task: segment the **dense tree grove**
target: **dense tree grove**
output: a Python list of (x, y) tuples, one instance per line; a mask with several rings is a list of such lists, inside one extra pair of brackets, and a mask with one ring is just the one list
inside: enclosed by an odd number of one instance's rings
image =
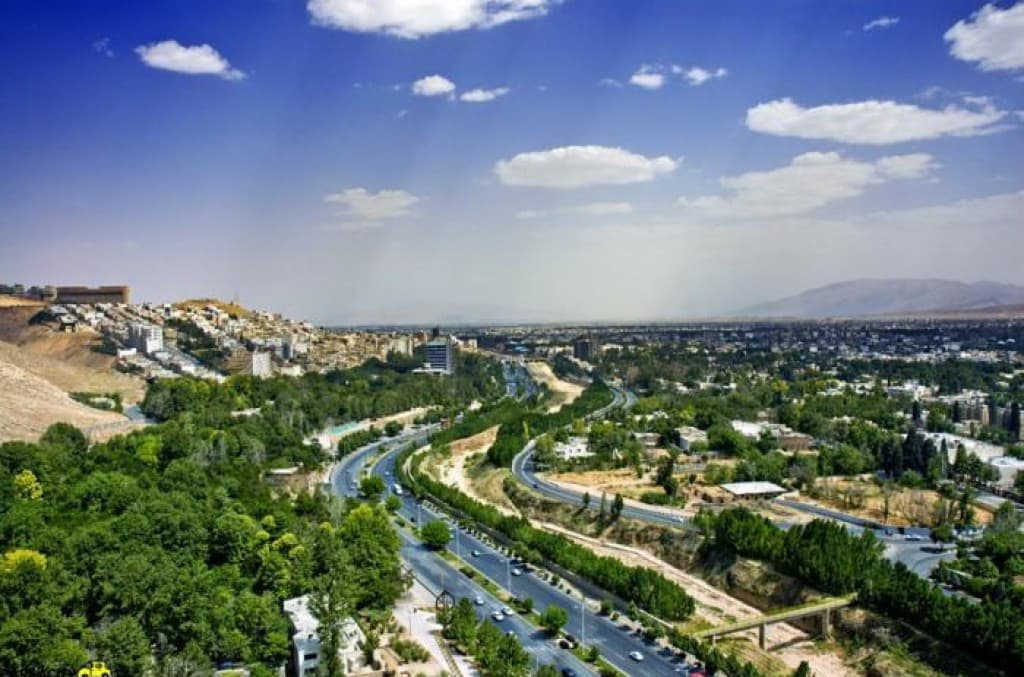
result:
[(325, 575), (347, 570), (365, 578), (347, 600), (349, 610), (367, 613), (388, 608), (405, 587), (398, 560), (398, 539), (382, 507), (361, 506), (337, 514), (321, 495), (301, 495), (295, 500), (275, 495), (261, 479), (261, 469), (238, 450), (218, 457), (179, 453), (176, 446), (183, 439), (177, 426), (157, 426), (89, 448), (82, 434), (69, 426), (57, 424), (37, 444), (5, 443), (0, 448), (0, 662), (13, 674), (36, 675), (69, 674), (90, 656), (104, 657), (119, 675), (141, 674), (151, 667), (158, 675), (184, 664), (203, 670), (214, 661), (242, 661), (276, 667), (289, 656), (288, 625), (280, 604), (285, 598), (310, 592)]
[(289, 464), (315, 468), (325, 460), (319, 445), (306, 442), (312, 434), (335, 422), (389, 414), (416, 406), (437, 405), (449, 411), (504, 391), (498, 363), (470, 355), (461, 357), (459, 374), (445, 379), (410, 373), (403, 366), (373, 361), (357, 369), (292, 379), (233, 377), (220, 384), (185, 377), (151, 384), (142, 408), (161, 423), (91, 446), (81, 432), (65, 424), (54, 425), (37, 444), (14, 442), (0, 445), (0, 662), (10, 674), (37, 675), (70, 674), (90, 657), (103, 657), (119, 675), (164, 674), (203, 671), (216, 661), (245, 661), (261, 674), (287, 660), (290, 632), (281, 604), (285, 598), (310, 593), (324, 614), (345, 613), (373, 619), (388, 610), (407, 585), (399, 563), (399, 541), (384, 505), (334, 505), (321, 494), (281, 495), (263, 480), (264, 470)]
[(992, 597), (975, 602), (946, 594), (899, 563), (894, 565), (881, 556), (882, 546), (870, 531), (856, 537), (834, 522), (816, 521), (784, 531), (742, 507), (724, 511), (716, 516), (704, 513), (699, 520), (712, 535), (711, 546), (748, 557), (763, 560), (821, 590), (835, 594), (856, 592), (861, 603), (883, 614), (905, 622), (977, 655), (981, 660), (1018, 674), (1024, 669), (1024, 613), (1010, 598)]

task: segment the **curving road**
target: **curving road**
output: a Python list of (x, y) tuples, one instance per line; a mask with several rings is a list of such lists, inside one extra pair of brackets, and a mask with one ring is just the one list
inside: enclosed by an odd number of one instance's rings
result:
[[(940, 561), (950, 561), (955, 559), (955, 551), (938, 551), (930, 541), (930, 530), (923, 528), (907, 528), (905, 534), (898, 534), (894, 528), (892, 534), (887, 534), (885, 527), (836, 511), (807, 504), (783, 499), (775, 499), (780, 505), (839, 522), (852, 532), (859, 533), (866, 529), (872, 529), (885, 547), (884, 556), (891, 561), (902, 563), (921, 577), (927, 578)], [(534, 444), (532, 440), (513, 460), (513, 475), (521, 482), (549, 498), (575, 506), (583, 505), (583, 494), (556, 484), (538, 476), (533, 461)], [(673, 515), (654, 509), (627, 504), (621, 513), (626, 517), (664, 526), (687, 528), (692, 526), (689, 520), (681, 516)], [(615, 397), (610, 404), (591, 415), (595, 418), (602, 416), (617, 405), (628, 408), (636, 404), (636, 396), (627, 390), (613, 386)], [(777, 520), (776, 525), (783, 529), (791, 528), (791, 523)], [(595, 497), (591, 496), (591, 509), (596, 509)], [(921, 540), (906, 540), (910, 533)]]
[[(487, 578), (521, 598), (532, 598), (535, 609), (541, 612), (552, 604), (567, 610), (569, 618), (565, 630), (588, 645), (596, 645), (605, 659), (629, 676), (644, 677), (671, 674), (680, 664), (675, 652), (646, 642), (606, 617), (596, 614), (593, 600), (585, 607), (581, 607), (581, 600), (539, 579), (527, 571), (517, 576), (512, 573), (515, 568), (504, 555), (488, 542), (453, 526), (457, 536), (448, 546), (448, 550), (483, 573)], [(591, 674), (592, 670), (567, 651), (558, 648), (546, 634), (533, 628), (516, 616), (500, 622), (500, 627), (514, 632), (527, 650), (543, 663), (548, 662), (576, 670), (577, 674)], [(421, 503), (407, 493), (402, 496), (401, 515), (413, 522), (446, 518), (442, 512), (426, 502)], [(395, 475), (394, 463), (400, 449), (394, 449), (383, 455), (373, 466), (372, 472), (391, 484)], [(471, 583), (467, 578), (434, 556), (434, 562), (447, 567), (464, 583)], [(487, 595), (483, 595), (487, 603), (479, 608), (488, 613), (497, 602)], [(636, 650), (642, 653), (644, 660), (637, 662), (628, 655)], [(453, 589), (451, 578), (446, 578), (445, 583), (453, 594), (462, 596)], [(407, 557), (406, 562), (419, 561), (418, 558)], [(418, 552), (425, 552), (421, 546), (417, 545)]]

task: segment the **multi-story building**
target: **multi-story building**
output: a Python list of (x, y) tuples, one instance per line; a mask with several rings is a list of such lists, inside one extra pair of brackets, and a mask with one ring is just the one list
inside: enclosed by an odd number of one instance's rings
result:
[(598, 355), (599, 347), (595, 339), (586, 336), (582, 336), (575, 339), (573, 347), (573, 356), (578, 360), (586, 362), (590, 361)]
[(134, 323), (129, 326), (129, 345), (135, 348), (139, 352), (148, 355), (161, 351), (164, 347), (164, 339), (162, 326), (145, 323)]
[(446, 374), (451, 374), (453, 370), (453, 355), (451, 341), (446, 338), (432, 340), (426, 344), (426, 359), (429, 370), (434, 372)]
[(271, 352), (254, 351), (251, 356), (251, 375), (260, 378), (267, 378), (271, 376), (273, 371), (271, 356)]
[[(292, 636), (294, 676), (299, 677), (306, 677), (317, 674), (317, 668), (322, 659), (322, 647), (318, 633), (319, 621), (312, 612), (308, 595), (286, 600), (282, 605), (294, 631)], [(346, 618), (341, 624), (341, 636), (342, 644), (339, 657), (345, 674), (352, 674), (366, 667), (359, 646), (366, 638), (352, 618)]]

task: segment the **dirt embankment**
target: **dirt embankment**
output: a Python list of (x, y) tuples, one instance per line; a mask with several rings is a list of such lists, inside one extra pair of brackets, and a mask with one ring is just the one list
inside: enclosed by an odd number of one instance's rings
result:
[(97, 410), (72, 400), (66, 393), (47, 381), (16, 366), (0, 359), (0, 442), (15, 440), (35, 441), (52, 423), (66, 422), (82, 429), (88, 434), (100, 437), (108, 430), (126, 431), (118, 429), (127, 419), (118, 414)]
[(435, 449), (430, 452), (430, 457), (422, 468), (442, 483), (457, 487), (460, 491), (509, 515), (519, 514), (516, 508), (501, 489), (504, 478), (509, 474), (507, 469), (492, 468), (479, 462), (481, 456), (494, 443), (500, 426), (494, 426), (476, 435), (455, 441), (450, 446), (450, 455), (441, 455)]
[(532, 378), (547, 386), (551, 394), (551, 398), (548, 408), (548, 412), (557, 412), (564, 406), (573, 402), (583, 391), (584, 387), (557, 378), (548, 364), (543, 362), (526, 362), (527, 370)]
[(6, 362), (47, 381), (58, 388), (67, 392), (120, 393), (126, 405), (142, 400), (145, 392), (145, 383), (142, 379), (118, 372), (114, 368), (115, 356), (99, 352), (98, 348), (102, 345), (102, 337), (92, 330), (84, 329), (74, 333), (56, 332), (53, 326), (33, 321), (39, 307), (0, 307), (0, 361)]

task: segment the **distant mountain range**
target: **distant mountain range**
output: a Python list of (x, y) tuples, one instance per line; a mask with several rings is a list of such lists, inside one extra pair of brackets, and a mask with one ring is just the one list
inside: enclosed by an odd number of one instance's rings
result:
[(805, 291), (793, 296), (749, 307), (739, 311), (738, 315), (761, 317), (796, 317), (817, 318), (834, 316), (854, 317), (888, 315), (957, 314), (972, 311), (990, 311), (997, 314), (1006, 307), (1024, 304), (1024, 287), (1015, 285), (991, 282), (966, 283), (958, 281), (935, 279), (861, 279), (841, 282)]

